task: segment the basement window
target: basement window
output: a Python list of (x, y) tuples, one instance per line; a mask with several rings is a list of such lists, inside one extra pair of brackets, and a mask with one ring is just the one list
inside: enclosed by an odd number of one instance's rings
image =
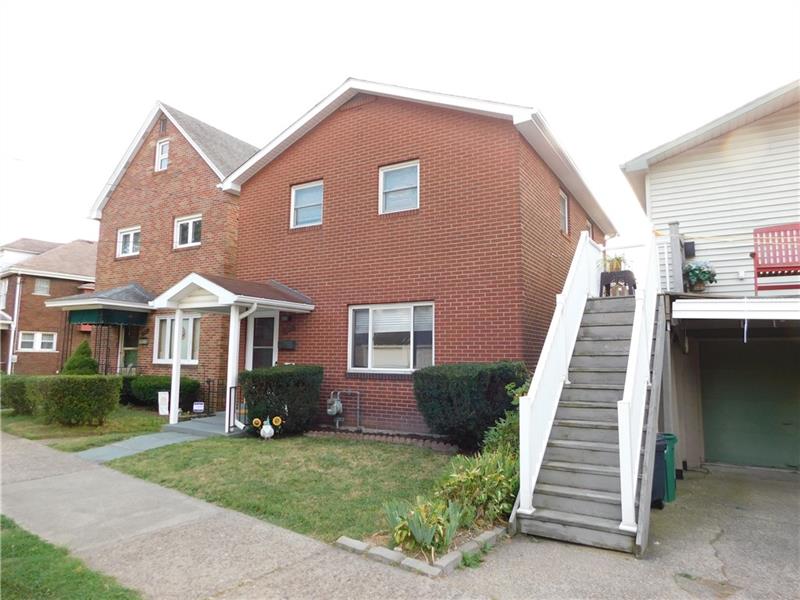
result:
[(155, 156), (155, 171), (157, 172), (166, 170), (168, 168), (169, 160), (169, 139), (165, 139), (157, 142)]

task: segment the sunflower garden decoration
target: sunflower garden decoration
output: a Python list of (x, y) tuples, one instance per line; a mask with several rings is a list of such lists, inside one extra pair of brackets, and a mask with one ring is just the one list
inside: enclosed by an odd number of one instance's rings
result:
[(279, 433), (286, 419), (276, 415), (271, 418), (268, 416), (262, 420), (263, 419), (257, 417), (252, 419), (251, 424), (251, 431), (263, 439), (267, 440), (272, 438)]

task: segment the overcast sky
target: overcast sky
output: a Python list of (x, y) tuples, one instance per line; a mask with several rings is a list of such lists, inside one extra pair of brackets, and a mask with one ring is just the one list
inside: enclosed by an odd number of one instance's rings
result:
[(257, 146), (262, 146), (350, 76), (449, 93), (532, 106), (540, 110), (598, 198), (623, 233), (641, 230), (643, 217), (618, 165), (797, 78), (800, 73), (800, 2), (761, 0), (749, 3), (692, 1), (638, 2), (441, 2), (437, 0), (389, 2), (258, 2), (148, 1), (112, 2), (4, 0), (0, 16), (0, 244), (22, 236), (58, 241), (97, 238), (97, 224), (86, 217), (92, 204), (157, 98)]

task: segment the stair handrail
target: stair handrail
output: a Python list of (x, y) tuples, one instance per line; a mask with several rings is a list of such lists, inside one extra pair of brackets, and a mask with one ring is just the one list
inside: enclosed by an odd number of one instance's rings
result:
[(520, 418), (520, 478), (519, 505), (517, 512), (530, 515), (534, 512), (532, 501), (534, 487), (538, 476), (551, 431), (563, 385), (568, 382), (568, 367), (574, 348), (587, 299), (597, 295), (603, 254), (603, 248), (588, 237), (587, 231), (581, 233), (561, 294), (556, 295), (556, 305), (549, 329), (540, 353), (528, 393), (520, 398), (519, 412)]
[(635, 297), (635, 310), (622, 400), (617, 403), (620, 468), (620, 491), (622, 518), (619, 528), (626, 531), (637, 532), (635, 502), (640, 465), (640, 456), (647, 394), (651, 384), (650, 362), (652, 351), (657, 298), (660, 291), (660, 278), (656, 242), (653, 236), (642, 248), (642, 260), (639, 264)]

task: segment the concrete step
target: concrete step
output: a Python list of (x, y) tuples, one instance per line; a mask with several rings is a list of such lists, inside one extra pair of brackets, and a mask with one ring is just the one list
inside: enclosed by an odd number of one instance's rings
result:
[(624, 386), (620, 384), (587, 384), (572, 383), (563, 385), (560, 401), (613, 402), (622, 400)]
[(578, 440), (560, 440), (550, 439), (544, 455), (544, 462), (552, 461), (552, 462), (619, 467), (619, 449), (617, 443), (609, 442), (593, 442)]
[(617, 368), (626, 369), (628, 360), (628, 351), (623, 352), (611, 353), (606, 353), (599, 355), (588, 352), (584, 354), (578, 352), (574, 353), (571, 359), (569, 369), (582, 368)]
[(601, 421), (617, 423), (618, 419), (616, 402), (568, 401), (559, 401), (555, 419), (565, 419), (586, 420)]
[(543, 483), (608, 491), (619, 493), (620, 489), (619, 468), (614, 466), (576, 463), (561, 461), (545, 460), (542, 464), (539, 474), (538, 481)]
[(630, 296), (626, 297), (592, 298), (587, 300), (585, 311), (587, 313), (631, 312), (632, 314), (635, 310), (635, 304), (634, 297)]
[(630, 325), (583, 325), (579, 328), (578, 335), (578, 339), (630, 339), (630, 335), (632, 329)]
[(626, 325), (630, 328), (632, 326), (634, 311), (627, 312), (585, 312), (581, 322), (581, 326), (608, 325)]
[(574, 354), (580, 354), (584, 355), (589, 354), (597, 355), (610, 354), (628, 354), (630, 346), (630, 339), (604, 339), (600, 340), (594, 339), (584, 339), (578, 338), (575, 345)]
[(607, 367), (574, 367), (569, 369), (569, 379), (571, 383), (624, 384), (626, 373), (625, 368)]
[(571, 513), (598, 517), (621, 521), (621, 504), (620, 495), (615, 493), (564, 486), (558, 486), (547, 484), (538, 484), (534, 492), (533, 503), (535, 508), (551, 509)]
[(618, 427), (617, 422), (601, 421), (573, 420), (568, 420), (556, 419), (553, 424), (550, 440), (555, 441), (567, 440), (572, 441), (579, 441), (598, 442), (611, 444), (618, 443)]
[(530, 534), (569, 542), (627, 552), (633, 552), (635, 534), (619, 530), (619, 521), (614, 520), (547, 509), (538, 509), (531, 515), (518, 515), (522, 532)]

